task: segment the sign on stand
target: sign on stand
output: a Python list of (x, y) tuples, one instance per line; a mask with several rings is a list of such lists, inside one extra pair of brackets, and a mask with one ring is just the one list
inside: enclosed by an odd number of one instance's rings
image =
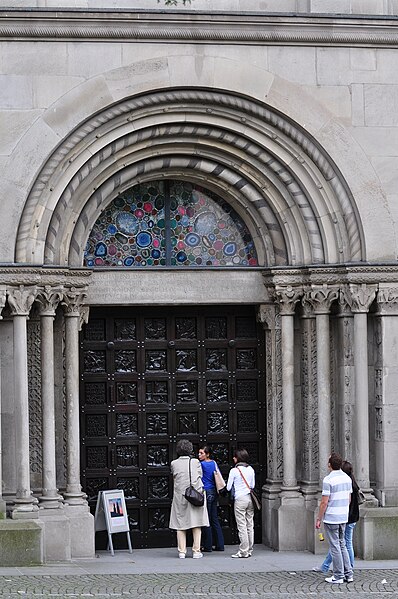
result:
[(100, 491), (98, 495), (95, 514), (95, 532), (106, 530), (108, 533), (108, 550), (109, 548), (113, 557), (114, 553), (112, 539), (112, 534), (123, 532), (127, 532), (127, 537), (129, 552), (132, 553), (132, 549), (129, 526), (124, 494), (124, 490), (109, 490), (105, 491)]

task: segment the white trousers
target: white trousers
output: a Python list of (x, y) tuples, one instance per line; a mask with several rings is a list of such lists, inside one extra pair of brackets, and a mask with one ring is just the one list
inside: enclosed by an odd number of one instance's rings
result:
[[(193, 553), (200, 553), (201, 533), (201, 527), (196, 528), (192, 528), (193, 542), (192, 549)], [(186, 536), (187, 530), (177, 530), (177, 536), (178, 552), (186, 554)]]
[(254, 535), (254, 510), (250, 494), (245, 495), (234, 501), (234, 513), (237, 525), (239, 538), (240, 542), (239, 551), (241, 554), (246, 555), (253, 551)]

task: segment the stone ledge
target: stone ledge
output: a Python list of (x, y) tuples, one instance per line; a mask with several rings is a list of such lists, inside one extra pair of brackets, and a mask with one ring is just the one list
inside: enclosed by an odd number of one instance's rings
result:
[(356, 551), (361, 558), (367, 560), (375, 560), (394, 559), (396, 555), (398, 532), (398, 507), (382, 508), (372, 508), (360, 507), (360, 519), (356, 527), (354, 534), (354, 542)]

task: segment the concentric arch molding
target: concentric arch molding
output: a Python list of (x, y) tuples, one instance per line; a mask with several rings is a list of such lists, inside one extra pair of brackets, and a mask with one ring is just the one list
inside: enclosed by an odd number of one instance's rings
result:
[(346, 263), (366, 259), (362, 228), (355, 203), (339, 170), (325, 151), (307, 132), (282, 114), (262, 103), (221, 90), (178, 88), (138, 95), (106, 108), (74, 130), (55, 150), (43, 167), (32, 187), (21, 216), (16, 245), (16, 262), (81, 267), (83, 258), (83, 249), (95, 221), (110, 201), (129, 186), (163, 177), (186, 179), (209, 188), (229, 202), (245, 221), (253, 237), (261, 265), (272, 266)]
[(398, 47), (397, 18), (393, 16), (386, 18), (363, 16), (348, 16), (305, 14), (295, 15), (242, 12), (236, 13), (195, 11), (194, 17), (186, 11), (169, 10), (165, 11), (147, 10), (121, 11), (109, 10), (83, 10), (63, 9), (55, 11), (50, 9), (36, 9), (28, 10), (12, 8), (0, 10), (0, 40), (36, 40), (57, 41), (63, 40), (110, 41), (170, 42), (177, 43), (232, 43), (284, 45), (303, 45)]

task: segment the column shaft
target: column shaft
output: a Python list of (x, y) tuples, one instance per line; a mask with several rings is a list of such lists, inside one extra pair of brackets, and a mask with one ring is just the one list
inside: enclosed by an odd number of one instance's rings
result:
[(14, 362), (15, 415), (16, 449), (16, 504), (26, 504), (22, 511), (31, 511), (35, 501), (32, 496), (30, 485), (29, 435), (29, 414), (28, 391), (27, 348), (27, 332), (26, 328), (27, 316), (23, 315), (14, 315), (13, 320)]
[(43, 461), (43, 485), (41, 501), (45, 508), (56, 508), (60, 506), (56, 485), (56, 459), (55, 418), (54, 395), (54, 351), (53, 328), (53, 315), (41, 315), (41, 359), (42, 393), (42, 439)]
[(78, 345), (79, 313), (66, 314), (65, 323), (66, 345), (66, 391), (67, 413), (67, 482), (65, 498), (69, 504), (80, 504), (84, 502), (80, 482), (80, 454), (79, 399), (79, 378)]
[(359, 485), (365, 489), (369, 489), (369, 435), (368, 390), (368, 359), (367, 336), (367, 313), (354, 313), (354, 343), (355, 377), (356, 411), (356, 444), (357, 448), (356, 457), (356, 477)]
[(285, 314), (281, 316), (281, 335), (282, 357), (282, 374), (283, 378), (282, 389), (283, 436), (283, 487), (287, 488), (296, 487), (297, 483), (296, 474), (296, 445), (295, 422), (294, 378), (294, 316), (290, 314)]
[(317, 371), (318, 407), (319, 452), (319, 474), (321, 482), (327, 473), (327, 465), (331, 450), (331, 397), (330, 374), (329, 314), (316, 314)]

